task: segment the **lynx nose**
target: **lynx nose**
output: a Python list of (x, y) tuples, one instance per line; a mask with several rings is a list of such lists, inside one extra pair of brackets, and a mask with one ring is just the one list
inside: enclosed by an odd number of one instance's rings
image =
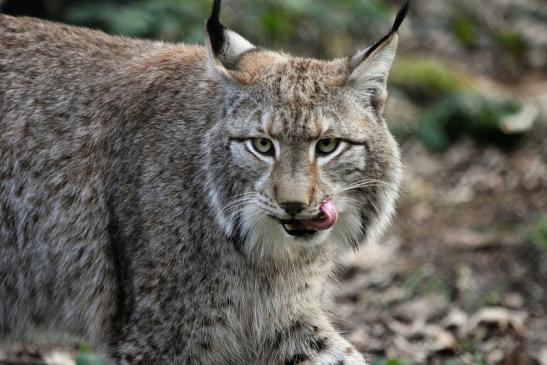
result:
[(294, 216), (298, 213), (305, 209), (307, 206), (307, 204), (300, 202), (288, 202), (284, 203), (279, 204), (289, 215)]

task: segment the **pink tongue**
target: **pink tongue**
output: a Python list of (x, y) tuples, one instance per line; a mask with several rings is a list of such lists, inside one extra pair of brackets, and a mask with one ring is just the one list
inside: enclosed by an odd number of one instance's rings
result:
[(322, 214), (322, 218), (316, 218), (303, 221), (304, 225), (309, 229), (318, 230), (326, 230), (332, 227), (335, 223), (337, 219), (338, 215), (336, 207), (334, 203), (331, 199), (327, 199), (327, 200), (321, 203), (319, 209)]

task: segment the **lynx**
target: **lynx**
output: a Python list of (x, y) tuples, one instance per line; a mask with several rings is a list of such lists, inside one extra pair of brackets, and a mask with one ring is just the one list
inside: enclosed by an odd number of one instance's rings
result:
[(334, 272), (342, 254), (379, 237), (393, 212), (401, 174), (399, 150), (383, 119), (387, 77), (396, 53), (399, 27), (407, 13), (408, 1), (404, 3), (387, 35), (373, 45), (348, 57), (327, 61), (298, 57), (257, 47), (219, 22), (220, 0), (215, 0), (207, 26), (205, 47), (113, 37), (100, 32), (23, 17), (0, 16), (0, 337), (20, 339), (38, 331), (49, 333), (69, 332), (83, 337), (114, 364), (366, 364), (363, 356), (330, 324)]

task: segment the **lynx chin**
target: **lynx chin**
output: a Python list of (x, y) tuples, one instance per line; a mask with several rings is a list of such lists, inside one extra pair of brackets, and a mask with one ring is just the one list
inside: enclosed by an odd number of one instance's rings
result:
[(36, 333), (72, 333), (86, 339), (113, 364), (295, 364), (344, 365), (366, 364), (362, 355), (334, 329), (329, 317), (334, 269), (341, 254), (379, 237), (392, 215), (401, 177), (399, 150), (383, 119), (388, 74), (396, 53), (398, 30), (410, 5), (405, 1), (390, 31), (375, 44), (350, 56), (328, 61), (298, 57), (257, 47), (219, 22), (221, 0), (215, 0), (206, 28), (205, 47), (112, 37), (100, 32), (23, 17), (0, 16), (0, 339), (26, 338)]

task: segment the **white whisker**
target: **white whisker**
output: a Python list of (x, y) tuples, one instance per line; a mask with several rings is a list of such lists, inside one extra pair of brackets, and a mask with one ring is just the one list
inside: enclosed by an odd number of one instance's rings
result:
[(360, 180), (356, 182), (352, 183), (341, 188), (339, 192), (344, 192), (360, 188), (369, 187), (383, 187), (387, 188), (391, 190), (397, 190), (396, 185), (381, 180), (373, 179), (363, 179), (365, 180)]

